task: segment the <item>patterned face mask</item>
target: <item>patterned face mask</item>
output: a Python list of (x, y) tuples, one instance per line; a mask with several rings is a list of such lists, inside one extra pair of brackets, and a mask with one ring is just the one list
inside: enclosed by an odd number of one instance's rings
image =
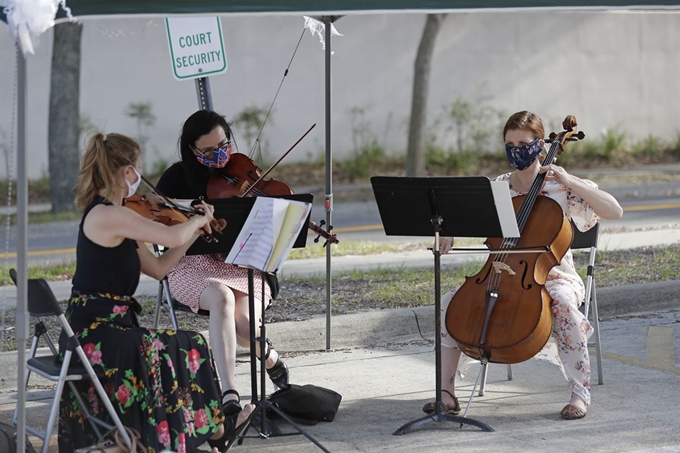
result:
[(505, 145), (507, 158), (510, 165), (518, 170), (524, 170), (530, 166), (536, 159), (542, 150), (539, 137), (532, 142), (528, 144), (520, 146)]
[(196, 155), (197, 161), (203, 165), (208, 167), (215, 168), (223, 168), (227, 163), (230, 157), (231, 152), (233, 147), (230, 139), (224, 147), (216, 148), (212, 151), (212, 157), (206, 157), (205, 155), (201, 154)]

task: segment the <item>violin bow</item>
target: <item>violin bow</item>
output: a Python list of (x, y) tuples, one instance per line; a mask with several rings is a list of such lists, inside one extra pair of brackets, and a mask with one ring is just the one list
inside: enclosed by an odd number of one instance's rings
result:
[(311, 131), (316, 125), (316, 122), (285, 152), (285, 153), (261, 175), (258, 179), (245, 190), (241, 197), (244, 197), (253, 190), (258, 183), (262, 180), (294, 149)]
[(201, 214), (201, 212), (192, 206), (189, 208), (181, 208), (175, 203), (170, 199), (163, 194), (151, 183), (144, 176), (140, 174), (140, 176), (145, 185), (151, 189), (153, 193), (157, 195), (162, 198), (169, 207), (187, 216), (183, 211), (188, 211), (195, 214)]

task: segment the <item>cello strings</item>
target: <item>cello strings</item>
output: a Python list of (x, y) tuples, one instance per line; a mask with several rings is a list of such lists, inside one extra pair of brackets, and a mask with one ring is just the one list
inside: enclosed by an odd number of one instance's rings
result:
[[(538, 175), (532, 184), (528, 193), (518, 212), (517, 219), (520, 232), (524, 229), (532, 210), (539, 191), (543, 184), (545, 177), (545, 172)], [(490, 271), (492, 274), (487, 287), (489, 291), (498, 288), (502, 279), (503, 272), (496, 273), (492, 268)], [(549, 151), (546, 157), (546, 162), (552, 162), (554, 156), (561, 141), (561, 133), (553, 142)], [(519, 239), (515, 238), (504, 238), (499, 248), (502, 249), (509, 249), (517, 245)], [(509, 255), (508, 253), (498, 253), (494, 259), (494, 262), (505, 263)], [(532, 200), (529, 202), (525, 201)]]

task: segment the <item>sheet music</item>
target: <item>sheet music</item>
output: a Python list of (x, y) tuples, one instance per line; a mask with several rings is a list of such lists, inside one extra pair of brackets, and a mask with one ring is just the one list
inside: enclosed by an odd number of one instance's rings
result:
[(509, 185), (507, 181), (490, 181), (495, 204), (503, 235), (504, 238), (518, 238), (520, 235), (509, 189)]
[(257, 211), (253, 214), (251, 211), (252, 223), (244, 226), (242, 233), (237, 239), (235, 246), (230, 253), (226, 261), (236, 265), (242, 265), (252, 267), (260, 270), (264, 270), (271, 254), (274, 244), (272, 220), (273, 208), (274, 203), (272, 199), (258, 197), (252, 209)]
[(306, 222), (307, 217), (312, 208), (311, 203), (306, 203), (290, 200), (288, 200), (285, 214), (281, 220), (277, 242), (272, 251), (272, 262), (267, 270), (275, 272), (279, 270), (282, 263), (287, 257), (296, 239)]

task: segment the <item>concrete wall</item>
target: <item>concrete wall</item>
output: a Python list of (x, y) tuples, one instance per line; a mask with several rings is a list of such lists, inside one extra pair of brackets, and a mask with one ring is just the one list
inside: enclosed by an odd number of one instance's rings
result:
[[(675, 141), (680, 117), (680, 15), (672, 12), (524, 12), (462, 13), (449, 15), (436, 42), (428, 111), (432, 118), (460, 94), (471, 98), (477, 86), (484, 85), (482, 92), (490, 97), (489, 106), (509, 113), (524, 109), (533, 110), (557, 128), (565, 114), (576, 114), (581, 129), (594, 138), (604, 128), (617, 127), (635, 139), (650, 135)], [(193, 81), (176, 81), (172, 75), (163, 18), (137, 18), (133, 19), (86, 19), (82, 45), (81, 112), (101, 129), (136, 135), (136, 123), (123, 114), (130, 102), (151, 102), (158, 122), (150, 130), (150, 151), (146, 160), (175, 160), (178, 134), (183, 120), (198, 108)], [(340, 159), (352, 155), (352, 108), (365, 109), (363, 126), (370, 128), (391, 153), (405, 152), (414, 58), (425, 20), (423, 14), (349, 15), (335, 23), (342, 36), (333, 39), (333, 154)], [(211, 78), (215, 108), (230, 118), (248, 106), (269, 107), (304, 28), (302, 16), (223, 16), (222, 20), (229, 66), (228, 73)], [(273, 116), (264, 133), (271, 158), (282, 154), (313, 122), (319, 125), (289, 156), (290, 161), (321, 157), (324, 145), (324, 54), (318, 40), (306, 31), (275, 105)], [(38, 177), (47, 171), (47, 122), (52, 35), (50, 31), (41, 37), (36, 56), (28, 56), (28, 150), (31, 154), (29, 177)], [(9, 136), (12, 120), (15, 51), (5, 26), (0, 24), (0, 128)], [(241, 152), (247, 152), (251, 144), (240, 141)]]

